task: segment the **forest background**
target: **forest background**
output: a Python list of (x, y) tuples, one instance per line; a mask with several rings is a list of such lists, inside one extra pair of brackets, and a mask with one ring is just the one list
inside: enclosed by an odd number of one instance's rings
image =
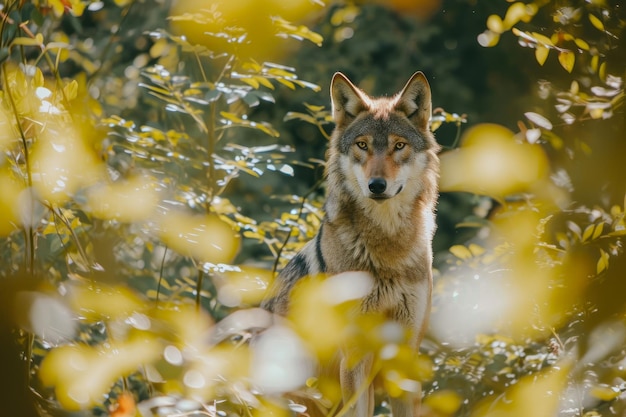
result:
[[(624, 312), (625, 157), (624, 80), (626, 66), (625, 11), (619, 0), (513, 2), (457, 0), (327, 2), (302, 0), (154, 1), (5, 0), (0, 8), (0, 237), (0, 350), (2, 415), (306, 415), (303, 398), (325, 408), (339, 397), (336, 385), (309, 373), (315, 360), (325, 360), (348, 335), (376, 353), (380, 379), (390, 395), (401, 395), (422, 383), (426, 416), (626, 416), (626, 332)], [(350, 323), (344, 313), (354, 300), (332, 301), (329, 285), (312, 280), (301, 302), (316, 309), (290, 315), (291, 325), (273, 329), (252, 349), (247, 343), (262, 324), (255, 309), (277, 270), (316, 233), (323, 211), (323, 158), (330, 129), (328, 85), (333, 73), (340, 70), (371, 94), (394, 93), (415, 70), (424, 71), (432, 86), (434, 111), (431, 126), (444, 148), (435, 253), (435, 289), (431, 328), (416, 359), (378, 317)], [(389, 413), (383, 400), (375, 412)], [(331, 409), (329, 415), (343, 415), (345, 409)]]

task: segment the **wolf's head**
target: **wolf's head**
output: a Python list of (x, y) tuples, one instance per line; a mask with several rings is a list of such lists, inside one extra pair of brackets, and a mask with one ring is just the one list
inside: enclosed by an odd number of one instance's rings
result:
[(347, 190), (356, 198), (366, 198), (382, 202), (390, 199), (401, 193), (414, 196), (420, 193), (423, 186), (422, 176), (436, 156), (438, 146), (428, 126), (431, 113), (431, 93), (429, 85), (423, 73), (417, 71), (399, 93), (391, 97), (373, 98), (354, 86), (342, 73), (335, 73), (331, 85), (331, 94), (333, 114), (336, 125), (330, 144), (329, 174), (332, 169), (342, 177)]

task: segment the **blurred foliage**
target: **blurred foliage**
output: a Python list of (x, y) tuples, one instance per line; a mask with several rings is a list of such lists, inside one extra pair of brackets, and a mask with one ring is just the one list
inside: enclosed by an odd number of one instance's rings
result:
[[(12, 415), (304, 415), (315, 411), (342, 416), (336, 379), (314, 373), (316, 362), (332, 364), (336, 350), (350, 342), (355, 360), (369, 352), (376, 357), (372, 371), (392, 397), (424, 386), (424, 416), (618, 416), (626, 413), (624, 290), (625, 186), (623, 176), (624, 134), (625, 14), (619, 1), (477, 2), (473, 0), (344, 2), (250, 0), (224, 1), (5, 1), (0, 4), (0, 237), (1, 291), (0, 363), (5, 371), (0, 397)], [(374, 95), (392, 91), (417, 68), (428, 75), (436, 102), (431, 125), (443, 146), (436, 279), (431, 328), (420, 355), (407, 349), (404, 330), (378, 316), (355, 317), (349, 313), (369, 287), (367, 277), (355, 273), (305, 281), (293, 291), (299, 302), (286, 321), (272, 325), (266, 312), (256, 309), (274, 275), (316, 232), (323, 215), (321, 184), (324, 151), (331, 127), (327, 86), (333, 72), (341, 70)], [(384, 399), (376, 413), (389, 414)]]

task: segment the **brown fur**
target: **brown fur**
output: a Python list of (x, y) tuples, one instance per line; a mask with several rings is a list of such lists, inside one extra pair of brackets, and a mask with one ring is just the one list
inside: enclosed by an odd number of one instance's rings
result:
[[(432, 288), (432, 252), (431, 243), (435, 228), (434, 210), (438, 194), (437, 185), (439, 163), (437, 155), (439, 148), (428, 126), (431, 110), (430, 88), (423, 74), (419, 72), (413, 75), (401, 92), (391, 97), (372, 98), (357, 88), (341, 73), (334, 74), (331, 87), (333, 114), (336, 124), (328, 149), (326, 215), (319, 233), (287, 266), (277, 278), (275, 295), (262, 306), (281, 315), (287, 312), (291, 287), (303, 276), (316, 273), (336, 274), (348, 271), (366, 271), (374, 277), (374, 288), (362, 301), (362, 312), (382, 312), (411, 331), (411, 345), (417, 350), (427, 326)], [(373, 359), (371, 355), (353, 368), (341, 362), (341, 382), (345, 402), (363, 383), (371, 368)], [(394, 417), (417, 417), (419, 394), (400, 399), (390, 399)], [(372, 386), (357, 400), (349, 415), (367, 417), (373, 414), (374, 398)]]

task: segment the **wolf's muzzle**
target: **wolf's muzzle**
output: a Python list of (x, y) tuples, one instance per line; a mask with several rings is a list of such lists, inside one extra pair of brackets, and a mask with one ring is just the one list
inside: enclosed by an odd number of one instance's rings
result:
[(376, 177), (369, 180), (368, 185), (369, 190), (374, 194), (379, 195), (385, 192), (387, 185), (386, 181), (384, 178)]

